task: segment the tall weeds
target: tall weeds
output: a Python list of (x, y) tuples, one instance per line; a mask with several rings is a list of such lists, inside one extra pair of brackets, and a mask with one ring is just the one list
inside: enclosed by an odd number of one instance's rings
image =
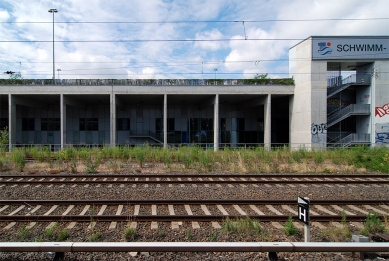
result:
[(2, 154), (2, 162), (5, 166), (9, 161), (15, 170), (20, 171), (24, 169), (26, 156), (31, 157), (38, 161), (50, 163), (53, 158), (64, 162), (75, 170), (76, 165), (80, 162), (85, 164), (92, 174), (100, 164), (112, 164), (108, 167), (118, 172), (117, 166), (130, 162), (137, 162), (141, 168), (144, 163), (164, 163), (169, 170), (176, 168), (180, 170), (204, 172), (218, 171), (247, 173), (290, 172), (335, 172), (346, 173), (360, 169), (385, 173), (389, 173), (389, 148), (383, 147), (378, 148), (358, 147), (343, 149), (330, 149), (310, 150), (302, 148), (298, 150), (292, 150), (287, 147), (282, 147), (273, 149), (260, 147), (249, 149), (237, 149), (225, 148), (216, 152), (212, 150), (205, 150), (200, 147), (181, 146), (175, 149), (167, 149), (145, 145), (136, 147), (126, 147), (122, 146), (97, 148), (90, 149), (69, 147), (61, 151), (51, 151), (47, 148), (14, 148), (12, 152)]

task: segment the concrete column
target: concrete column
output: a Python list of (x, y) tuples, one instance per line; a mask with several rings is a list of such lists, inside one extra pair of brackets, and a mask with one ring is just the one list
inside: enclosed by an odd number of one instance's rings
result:
[(8, 97), (9, 101), (8, 102), (9, 108), (8, 112), (9, 112), (9, 136), (9, 152), (13, 151), (12, 150), (12, 144), (16, 144), (16, 105), (15, 98), (13, 95), (9, 94)]
[(264, 144), (265, 148), (270, 148), (271, 146), (271, 94), (268, 94), (265, 100), (264, 109)]
[(110, 143), (112, 147), (116, 146), (116, 97), (113, 92), (113, 85), (112, 87), (110, 97), (110, 121), (111, 125), (110, 132)]
[(60, 122), (61, 140), (61, 150), (65, 148), (64, 147), (66, 143), (66, 105), (65, 98), (63, 94), (60, 94)]
[(164, 141), (164, 145), (163, 145), (166, 150), (168, 148), (167, 137), (167, 94), (164, 94), (164, 98), (163, 115), (163, 125)]
[(214, 151), (218, 151), (219, 149), (219, 94), (216, 94), (215, 98), (214, 109)]

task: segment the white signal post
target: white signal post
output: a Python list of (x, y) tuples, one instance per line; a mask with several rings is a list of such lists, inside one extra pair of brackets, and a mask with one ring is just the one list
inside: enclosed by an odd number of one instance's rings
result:
[(310, 242), (310, 224), (309, 211), (309, 207), (310, 203), (309, 198), (305, 197), (305, 198), (298, 197), (298, 220), (304, 223), (304, 236), (305, 242)]

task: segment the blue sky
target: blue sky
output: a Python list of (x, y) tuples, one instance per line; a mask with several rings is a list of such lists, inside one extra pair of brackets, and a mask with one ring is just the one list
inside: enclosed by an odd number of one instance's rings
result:
[[(172, 0), (116, 0), (111, 2), (96, 0), (64, 0), (60, 1), (36, 0), (1, 0), (0, 5), (0, 72), (10, 71), (21, 72), (23, 79), (51, 79), (53, 71), (53, 15), (47, 11), (52, 8), (59, 10), (55, 15), (55, 77), (60, 79), (103, 78), (135, 79), (192, 78), (196, 79), (211, 78), (229, 79), (252, 78), (257, 74), (268, 73), (270, 77), (288, 77), (288, 49), (299, 41), (313, 35), (389, 35), (389, 13), (387, 0), (325, 0)], [(0, 73), (0, 78), (9, 78), (9, 75)], [(360, 20), (337, 20), (339, 19), (362, 19)]]

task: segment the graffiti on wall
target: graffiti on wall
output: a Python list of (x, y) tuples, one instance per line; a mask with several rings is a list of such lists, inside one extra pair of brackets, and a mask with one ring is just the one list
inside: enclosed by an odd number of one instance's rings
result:
[(388, 114), (389, 116), (389, 103), (386, 104), (381, 107), (375, 107), (375, 116), (383, 117), (384, 116)]
[(313, 123), (311, 126), (311, 129), (312, 139), (311, 139), (313, 143), (317, 143), (324, 142), (326, 138), (327, 137), (319, 137), (323, 135), (319, 135), (325, 133), (327, 129), (327, 125), (326, 123), (316, 124)]
[(340, 106), (338, 105), (346, 106), (350, 105), (350, 101), (337, 98), (331, 98), (333, 99), (328, 99), (327, 101), (327, 105), (336, 105)]
[(375, 141), (376, 143), (385, 144), (389, 144), (389, 123), (386, 123), (382, 124), (376, 124), (376, 134)]

